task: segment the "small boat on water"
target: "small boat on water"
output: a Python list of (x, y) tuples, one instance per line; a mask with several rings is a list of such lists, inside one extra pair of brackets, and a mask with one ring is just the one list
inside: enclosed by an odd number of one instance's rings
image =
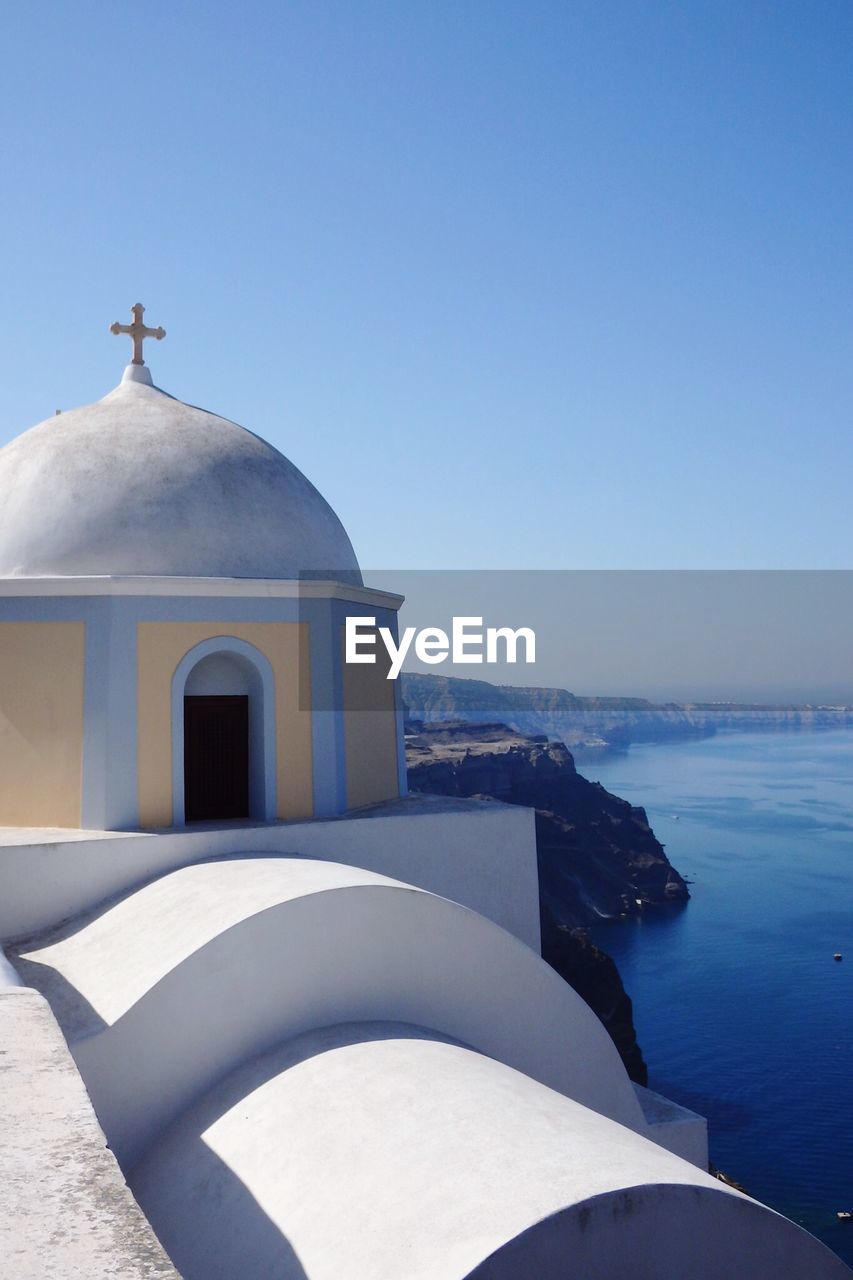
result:
[(842, 953), (838, 952), (834, 953), (833, 958), (836, 961), (841, 961), (843, 957), (842, 958)]
[(839, 1221), (849, 1222), (853, 1220), (853, 1211), (849, 1210), (843, 1210), (841, 1211), (837, 1211), (836, 1216)]

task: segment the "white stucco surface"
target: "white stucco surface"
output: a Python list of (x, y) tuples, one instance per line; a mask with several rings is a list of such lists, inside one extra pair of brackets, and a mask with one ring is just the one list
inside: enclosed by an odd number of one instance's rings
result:
[(84, 998), (87, 1006), (78, 1008), (79, 1022), (68, 1024), (68, 1031), (77, 1039), (116, 1021), (164, 977), (201, 948), (237, 924), (291, 900), (333, 890), (368, 885), (404, 888), (372, 872), (308, 859), (258, 856), (203, 862), (160, 877), (106, 909), (60, 930), (57, 941), (47, 941), (19, 954), (57, 970)]
[(186, 1280), (231, 1280), (238, 1275), (300, 1280), (462, 1280), (491, 1258), (481, 1275), (516, 1280), (782, 1280), (824, 1280), (849, 1275), (843, 1264), (799, 1228), (637, 1135), (497, 1062), (409, 1027), (363, 1024), (314, 1032), (250, 1063), (215, 1088), (156, 1141), (130, 1176), (131, 1187)]
[(116, 904), (19, 950), (18, 966), (24, 980), (44, 992), (60, 1020), (116, 1154), (123, 1163), (133, 1160), (164, 1124), (228, 1071), (287, 1037), (342, 1021), (393, 1019), (426, 1026), (506, 1062), (621, 1123), (648, 1133), (639, 1103), (610, 1037), (585, 1003), (535, 952), (484, 918), (452, 902), (363, 870), (305, 859), (256, 857), (201, 863), (175, 871), (134, 892)]
[(128, 378), (98, 403), (62, 413), (24, 433), (0, 450), (0, 576), (89, 575), (179, 575), (269, 579), (328, 578), (360, 585), (361, 577), (352, 546), (336, 514), (305, 476), (284, 456), (254, 434), (214, 414), (179, 401), (146, 382)]
[(82, 1081), (50, 1009), (41, 996), (32, 990), (0, 988), (0, 1273), (7, 1280), (177, 1280), (176, 1274), (131, 1194), (95, 1116)]
[(538, 951), (540, 944), (537, 862), (533, 811), (493, 802), (414, 795), (335, 819), (283, 824), (199, 824), (193, 828), (155, 833), (116, 833), (0, 828), (0, 941), (27, 937), (164, 872), (206, 858), (240, 852), (300, 854), (360, 867), (415, 885), (468, 906), (512, 932)]
[(633, 1087), (640, 1103), (652, 1137), (661, 1146), (700, 1168), (707, 1170), (709, 1162), (708, 1124), (706, 1118), (676, 1103), (655, 1091), (635, 1083)]

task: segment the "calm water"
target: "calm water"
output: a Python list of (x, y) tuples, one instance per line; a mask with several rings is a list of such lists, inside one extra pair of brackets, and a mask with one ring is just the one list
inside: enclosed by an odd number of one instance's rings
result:
[(614, 956), (633, 1001), (639, 1040), (648, 1063), (651, 1086), (709, 1117), (712, 1160), (756, 1196), (801, 1223), (853, 1264), (853, 1224), (837, 1224), (835, 1210), (853, 1208), (853, 731), (801, 734), (726, 735), (700, 742), (634, 747), (626, 756), (581, 764), (581, 771), (646, 810), (674, 865), (691, 881), (692, 900), (683, 910), (599, 927), (595, 939)]

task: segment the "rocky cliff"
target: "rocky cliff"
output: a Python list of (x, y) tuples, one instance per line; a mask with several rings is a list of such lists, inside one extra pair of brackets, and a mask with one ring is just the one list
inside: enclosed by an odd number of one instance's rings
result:
[(580, 995), (601, 1020), (616, 1045), (630, 1078), (645, 1086), (648, 1080), (647, 1067), (637, 1040), (631, 999), (626, 992), (616, 965), (612, 958), (592, 942), (585, 930), (557, 926), (547, 909), (542, 909), (542, 956)]
[(596, 751), (625, 748), (631, 743), (710, 735), (720, 730), (789, 731), (853, 727), (853, 706), (777, 705), (713, 703), (657, 704), (638, 698), (603, 698), (579, 697), (564, 689), (497, 686), (484, 681), (406, 672), (401, 678), (404, 701), (413, 720), (428, 722), (454, 720), (470, 722), (500, 721), (525, 734), (545, 734), (566, 743), (580, 757)]
[(672, 865), (650, 827), (644, 809), (632, 805), (577, 773), (572, 755), (562, 742), (549, 742), (545, 736), (527, 737), (499, 724), (473, 724), (451, 722), (422, 726), (421, 731), (407, 737), (408, 780), (412, 790), (462, 796), (483, 795), (536, 809), (541, 900), (558, 925), (574, 927), (636, 914), (661, 905), (686, 901), (689, 895), (686, 883)]
[(499, 724), (454, 723), (425, 725), (407, 738), (409, 781), (412, 790), (459, 796), (481, 795), (535, 808), (544, 956), (594, 1008), (612, 1034), (633, 1079), (645, 1082), (645, 1067), (636, 1042), (630, 1004), (612, 960), (587, 940), (583, 927), (603, 919), (632, 915), (688, 900), (687, 884), (672, 866), (650, 828), (645, 813), (578, 774), (571, 754), (562, 742), (549, 742), (545, 736), (527, 737)]

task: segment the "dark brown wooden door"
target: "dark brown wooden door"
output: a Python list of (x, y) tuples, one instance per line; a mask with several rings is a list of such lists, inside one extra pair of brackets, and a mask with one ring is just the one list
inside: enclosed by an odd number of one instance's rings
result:
[(248, 696), (185, 696), (184, 701), (184, 743), (185, 821), (192, 821), (245, 818), (249, 816)]

